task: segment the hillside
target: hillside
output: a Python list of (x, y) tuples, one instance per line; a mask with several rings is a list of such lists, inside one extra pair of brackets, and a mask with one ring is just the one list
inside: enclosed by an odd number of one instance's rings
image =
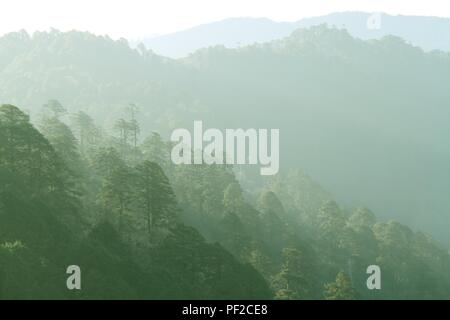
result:
[[(229, 128), (242, 127), (279, 128), (282, 133), (282, 171), (299, 167), (346, 206), (368, 206), (383, 219), (395, 218), (415, 229), (419, 228), (449, 244), (448, 234), (450, 202), (447, 192), (450, 188), (449, 170), (448, 123), (450, 94), (446, 85), (450, 80), (450, 54), (439, 52), (427, 53), (394, 37), (365, 41), (353, 38), (346, 32), (321, 26), (309, 29), (300, 29), (284, 39), (235, 49), (227, 49), (220, 46), (201, 50), (187, 59), (175, 60), (161, 57), (143, 48), (134, 51), (124, 42), (77, 32), (61, 33), (56, 31), (30, 36), (24, 33), (10, 34), (0, 39), (0, 102), (13, 103), (28, 109), (34, 121), (39, 119), (41, 107), (50, 99), (58, 99), (72, 113), (82, 110), (89, 113), (107, 132), (113, 130), (116, 119), (127, 115), (122, 108), (132, 102), (140, 107), (141, 135), (145, 136), (156, 130), (165, 138), (176, 127), (190, 127), (194, 119), (202, 119), (208, 127)], [(265, 181), (257, 181), (249, 184), (262, 186)]]
[[(39, 123), (40, 131), (30, 124), (28, 116), (13, 105), (0, 105), (0, 279), (0, 299), (344, 299), (444, 299), (450, 292), (450, 257), (447, 250), (425, 235), (395, 221), (379, 222), (370, 210), (361, 207), (350, 211), (342, 208), (298, 170), (277, 176), (252, 198), (246, 195), (230, 167), (216, 165), (174, 166), (169, 159), (170, 146), (155, 133), (138, 146), (105, 133), (88, 140), (75, 138), (71, 128), (65, 124), (64, 106), (54, 101), (46, 105), (46, 113)], [(375, 263), (383, 269), (383, 291), (369, 291), (366, 285), (366, 267)], [(66, 288), (66, 267), (74, 264), (82, 269), (82, 290), (71, 291)], [(84, 125), (83, 130), (93, 129)]]

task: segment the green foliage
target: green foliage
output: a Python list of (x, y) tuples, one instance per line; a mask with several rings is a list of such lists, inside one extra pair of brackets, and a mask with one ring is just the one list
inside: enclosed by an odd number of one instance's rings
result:
[[(32, 116), (43, 114), (37, 131), (28, 114), (11, 105), (0, 105), (0, 298), (86, 299), (239, 298), (314, 299), (443, 299), (450, 295), (450, 257), (447, 249), (424, 234), (395, 221), (379, 222), (369, 209), (343, 210), (319, 184), (295, 167), (300, 163), (307, 172), (348, 203), (366, 203), (378, 213), (393, 211), (400, 221), (429, 228), (444, 239), (448, 238), (448, 218), (438, 212), (448, 212), (448, 161), (447, 149), (450, 60), (446, 52), (424, 52), (395, 37), (366, 42), (351, 38), (345, 31), (321, 26), (296, 32), (284, 39), (232, 50), (222, 47), (203, 49), (183, 60), (168, 60), (141, 47), (135, 51), (123, 40), (117, 41), (80, 32), (38, 32), (31, 36), (24, 32), (10, 34), (0, 38), (0, 87), (2, 100), (16, 101), (27, 108)], [(212, 127), (277, 127), (283, 131), (283, 167), (291, 168), (267, 181), (251, 180), (250, 170), (244, 168), (237, 179), (234, 167), (214, 165), (172, 166), (170, 159), (170, 144), (163, 139), (172, 128), (185, 127), (200, 117)], [(76, 262), (83, 269), (83, 291), (70, 293), (65, 287), (65, 268)], [(374, 264), (381, 266), (383, 283), (380, 292), (366, 290), (366, 266)]]
[[(2, 99), (22, 102), (33, 114), (43, 111), (38, 131), (31, 123), (30, 116), (11, 104), (0, 106), (0, 298), (43, 298), (98, 299), (181, 298), (372, 299), (448, 298), (450, 291), (450, 257), (447, 250), (428, 236), (396, 221), (380, 222), (370, 209), (343, 210), (324, 189), (296, 167), (298, 162), (342, 199), (367, 203), (381, 213), (398, 209), (396, 216), (404, 222), (413, 216), (417, 225), (431, 221), (433, 230), (441, 229), (447, 238), (448, 224), (436, 212), (448, 212), (448, 180), (442, 173), (448, 169), (446, 142), (448, 135), (449, 55), (445, 53), (425, 53), (394, 37), (368, 42), (353, 39), (344, 31), (323, 26), (297, 31), (285, 39), (232, 50), (220, 46), (201, 50), (187, 58), (175, 61), (159, 57), (144, 48), (133, 50), (125, 42), (78, 32), (16, 33), (0, 38), (0, 84)], [(275, 125), (288, 133), (283, 136), (285, 163), (291, 169), (265, 181), (251, 179), (251, 171), (241, 168), (238, 180), (233, 167), (216, 165), (174, 166), (170, 160), (170, 146), (163, 138), (173, 128), (189, 124), (200, 117), (215, 127), (241, 126), (270, 127)], [(65, 267), (75, 262), (83, 268), (83, 292), (68, 292), (65, 287)], [(380, 292), (366, 290), (366, 267), (373, 264), (381, 266), (383, 283)], [(427, 202), (424, 218), (414, 211)], [(260, 106), (256, 114), (249, 105)], [(410, 183), (420, 178), (421, 186)], [(431, 191), (430, 185), (441, 186)]]
[(61, 117), (61, 116), (66, 114), (67, 112), (66, 108), (58, 101), (56, 100), (50, 100), (42, 107), (50, 112), (52, 117), (57, 118)]
[(308, 288), (312, 287), (308, 282), (312, 279), (308, 279), (307, 273), (311, 273), (312, 270), (308, 270), (308, 263), (305, 259), (300, 251), (294, 248), (285, 248), (283, 251), (283, 261), (280, 272), (274, 277), (274, 286), (280, 288), (276, 291), (275, 296), (278, 299), (296, 299), (307, 298), (309, 295)]
[[(221, 46), (202, 49), (184, 59), (173, 60), (158, 56), (143, 47), (132, 49), (125, 40), (115, 41), (107, 37), (81, 32), (37, 32), (32, 35), (20, 31), (0, 37), (0, 84), (2, 100), (26, 106), (33, 117), (41, 111), (43, 103), (53, 96), (60, 100), (70, 114), (88, 113), (103, 128), (111, 129), (119, 118), (129, 122), (138, 119), (141, 124), (139, 136), (146, 136), (155, 131), (166, 137), (174, 128), (191, 126), (193, 119), (203, 119), (211, 128), (238, 127), (280, 128), (284, 133), (281, 140), (284, 168), (295, 169), (301, 162), (302, 169), (346, 203), (363, 203), (385, 218), (392, 218), (415, 227), (421, 226), (441, 241), (448, 243), (448, 199), (449, 179), (440, 173), (448, 171), (449, 150), (447, 146), (450, 92), (446, 85), (450, 80), (450, 55), (445, 52), (425, 52), (396, 37), (386, 37), (379, 40), (365, 41), (353, 38), (344, 30), (322, 26), (300, 29), (283, 39), (232, 49)], [(285, 189), (284, 195), (274, 189), (289, 214), (296, 209), (302, 212), (298, 219), (307, 220), (316, 207), (332, 197), (304, 175), (286, 172), (285, 186), (275, 184), (271, 187)], [(90, 132), (85, 125), (82, 133), (79, 127), (73, 127), (83, 156), (94, 140), (98, 142), (100, 133)], [(115, 146), (124, 157), (136, 158), (134, 130), (130, 130), (127, 150)], [(139, 109), (136, 118), (123, 107), (130, 106), (130, 98)], [(417, 185), (409, 181), (423, 181)]]
[(135, 187), (136, 185), (136, 204), (142, 211), (147, 221), (147, 227), (150, 235), (154, 226), (155, 225), (169, 225), (174, 222), (177, 206), (175, 195), (169, 182), (163, 171), (159, 165), (153, 162), (145, 161), (135, 168), (136, 176)]
[(357, 298), (357, 294), (352, 286), (350, 278), (343, 272), (339, 272), (337, 276), (335, 281), (331, 283), (325, 285), (325, 291), (324, 295), (326, 300), (352, 300)]
[(102, 177), (102, 185), (99, 194), (99, 198), (107, 215), (113, 215), (108, 219), (121, 229), (124, 217), (132, 200), (132, 186), (131, 182), (132, 178), (132, 171), (121, 158), (116, 150), (112, 148), (102, 149), (96, 154), (94, 161), (94, 166)]
[[(64, 122), (64, 114), (56, 112), (43, 116), (40, 127), (42, 134), (32, 126), (27, 115), (12, 105), (0, 106), (0, 181), (0, 297), (5, 298), (110, 298), (273, 298), (277, 299), (434, 298), (446, 297), (450, 289), (450, 259), (447, 251), (423, 233), (416, 233), (398, 222), (377, 223), (374, 213), (361, 207), (348, 214), (333, 201), (318, 201), (329, 198), (318, 187), (299, 172), (280, 177), (257, 196), (257, 204), (236, 179), (232, 167), (215, 165), (185, 166), (172, 166), (168, 158), (169, 145), (156, 133), (137, 147), (133, 157), (124, 156), (107, 141), (114, 141), (104, 134), (100, 140), (85, 139), (84, 152), (80, 153), (82, 143)], [(86, 284), (82, 292), (70, 292), (65, 289), (64, 267), (76, 261), (84, 270), (83, 276)], [(379, 264), (383, 274), (383, 290), (370, 293), (365, 286), (367, 265)], [(79, 114), (81, 122), (74, 122), (74, 127), (88, 131), (98, 127), (87, 114)], [(321, 193), (306, 205), (302, 205), (308, 192)], [(298, 182), (304, 195), (292, 191)]]
[[(0, 299), (103, 299), (234, 298), (271, 298), (271, 292), (263, 278), (251, 266), (242, 264), (219, 245), (208, 244), (198, 232), (178, 222), (178, 205), (171, 184), (160, 166), (146, 159), (132, 169), (115, 148), (103, 148), (91, 141), (83, 157), (77, 153), (78, 142), (65, 124), (55, 114), (43, 119), (42, 130), (51, 143), (31, 125), (27, 116), (13, 105), (0, 106), (0, 131), (2, 135), (0, 159), (0, 257)], [(83, 291), (67, 291), (65, 268), (75, 262), (83, 269)], [(66, 186), (74, 184), (80, 189), (80, 184), (89, 185), (88, 180), (93, 183), (89, 190), (96, 195), (81, 197)], [(142, 215), (152, 217), (147, 229), (140, 228)], [(92, 211), (96, 218), (88, 221), (86, 211)], [(41, 159), (47, 160), (37, 167), (35, 161)], [(91, 161), (91, 168), (84, 167), (85, 161)], [(82, 174), (87, 169), (92, 176)], [(36, 184), (30, 183), (31, 177)]]

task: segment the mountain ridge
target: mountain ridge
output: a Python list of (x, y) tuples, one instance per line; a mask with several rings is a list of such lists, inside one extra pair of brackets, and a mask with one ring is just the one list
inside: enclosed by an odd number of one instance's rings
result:
[[(59, 99), (71, 113), (82, 110), (92, 115), (105, 129), (113, 128), (115, 119), (127, 116), (120, 110), (131, 102), (141, 106), (140, 121), (145, 124), (142, 135), (155, 131), (166, 137), (174, 128), (190, 128), (194, 120), (203, 119), (206, 126), (220, 128), (254, 127), (282, 129), (281, 168), (298, 167), (328, 190), (343, 204), (368, 206), (385, 219), (395, 217), (414, 228), (421, 227), (443, 241), (447, 241), (449, 199), (445, 191), (449, 189), (448, 144), (445, 138), (448, 134), (450, 54), (443, 52), (425, 52), (396, 37), (365, 41), (351, 37), (347, 31), (321, 26), (302, 30), (289, 37), (271, 42), (232, 49), (219, 46), (200, 50), (186, 59), (173, 60), (161, 57), (145, 49), (132, 49), (125, 43), (83, 33), (46, 33), (32, 40), (11, 34), (9, 42), (0, 37), (0, 65), (6, 62), (6, 67), (0, 69), (0, 103), (11, 103), (29, 108), (34, 120), (48, 99)], [(8, 58), (13, 49), (24, 45), (25, 49), (12, 60)], [(27, 49), (27, 41), (34, 41), (32, 50)]]
[(310, 18), (306, 18), (291, 22), (278, 22), (265, 18), (252, 18), (242, 17), (230, 18), (210, 23), (203, 24), (173, 33), (168, 34), (142, 40), (147, 47), (159, 54), (175, 58), (185, 57), (201, 48), (217, 45), (222, 45), (232, 48), (257, 43), (267, 42), (285, 37), (298, 28), (308, 28), (322, 24), (327, 24), (331, 27), (346, 28), (352, 36), (364, 39), (378, 39), (388, 35), (398, 36), (413, 44), (422, 47), (425, 51), (438, 50), (450, 51), (450, 36), (444, 36), (446, 30), (450, 35), (450, 19), (441, 17), (393, 15), (380, 13), (380, 29), (371, 29), (367, 27), (367, 20), (375, 13), (355, 12), (341, 12)]

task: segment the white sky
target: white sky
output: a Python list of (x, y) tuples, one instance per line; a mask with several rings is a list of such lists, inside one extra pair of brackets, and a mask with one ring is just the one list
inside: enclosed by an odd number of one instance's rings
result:
[(450, 17), (450, 1), (445, 0), (266, 0), (87, 0), (0, 0), (0, 35), (5, 33), (22, 29), (32, 32), (38, 30), (47, 30), (51, 27), (64, 31), (74, 29), (92, 32), (98, 34), (108, 34), (114, 38), (123, 37), (133, 39), (150, 35), (170, 33), (203, 23), (211, 22), (231, 17), (266, 17), (276, 21), (292, 21), (307, 17), (316, 16), (338, 11), (353, 11), (384, 12), (392, 14), (415, 15), (425, 15)]

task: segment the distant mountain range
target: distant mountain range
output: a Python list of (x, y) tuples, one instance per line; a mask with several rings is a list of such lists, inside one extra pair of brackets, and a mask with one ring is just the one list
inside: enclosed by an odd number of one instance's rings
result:
[(364, 39), (377, 39), (387, 35), (392, 35), (400, 37), (413, 45), (418, 46), (427, 51), (438, 50), (450, 51), (450, 19), (446, 18), (415, 16), (394, 16), (382, 13), (378, 14), (359, 12), (341, 12), (318, 17), (302, 19), (295, 22), (275, 22), (265, 18), (232, 18), (208, 24), (201, 25), (182, 31), (157, 37), (145, 39), (141, 41), (149, 48), (161, 55), (177, 58), (186, 56), (201, 48), (219, 45), (223, 45), (229, 48), (234, 48), (255, 43), (262, 43), (289, 36), (296, 28), (304, 28), (327, 23), (330, 27), (345, 28), (352, 36)]

